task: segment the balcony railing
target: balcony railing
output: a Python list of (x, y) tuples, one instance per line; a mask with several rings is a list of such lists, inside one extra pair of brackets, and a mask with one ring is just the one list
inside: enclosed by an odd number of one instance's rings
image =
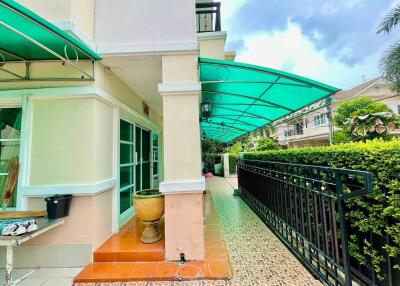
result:
[(196, 19), (197, 31), (198, 33), (207, 32), (212, 32), (221, 31), (220, 2), (207, 2), (205, 3), (196, 3)]

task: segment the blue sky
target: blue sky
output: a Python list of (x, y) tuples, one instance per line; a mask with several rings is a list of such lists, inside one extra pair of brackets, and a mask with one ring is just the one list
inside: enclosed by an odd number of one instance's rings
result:
[(222, 0), (222, 29), (228, 31), (227, 49), (237, 51), (236, 61), (250, 63), (279, 69), (309, 77), (340, 88), (348, 88), (379, 75), (379, 60), (383, 52), (400, 37), (399, 30), (393, 31), (391, 35), (377, 35), (375, 31), (378, 23), (383, 17), (398, 0), (228, 0)]

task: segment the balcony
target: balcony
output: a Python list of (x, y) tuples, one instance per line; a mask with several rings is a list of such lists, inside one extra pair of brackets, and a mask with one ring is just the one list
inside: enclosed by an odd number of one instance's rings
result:
[(198, 33), (210, 32), (214, 32), (221, 31), (220, 2), (209, 2), (205, 3), (196, 3), (196, 25)]

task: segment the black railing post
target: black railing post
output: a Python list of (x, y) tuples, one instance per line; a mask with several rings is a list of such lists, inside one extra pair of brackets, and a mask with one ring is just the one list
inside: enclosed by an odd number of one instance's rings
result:
[(218, 2), (217, 1), (217, 6), (216, 6), (217, 8), (215, 24), (215, 31), (221, 31), (221, 24), (220, 5), (222, 3)]
[(349, 240), (347, 228), (346, 216), (345, 207), (343, 197), (343, 186), (340, 172), (335, 172), (335, 176), (337, 196), (337, 200), (339, 216), (340, 229), (342, 244), (343, 266), (344, 270), (345, 280), (345, 286), (351, 286), (352, 282), (351, 275), (351, 268), (349, 250), (348, 244)]
[[(244, 159), (242, 155), (238, 162), (237, 168), (239, 189), (239, 195), (302, 262), (325, 283), (330, 286), (350, 286), (354, 277), (360, 280), (360, 276), (355, 272), (351, 265), (349, 249), (349, 234), (352, 229), (346, 219), (346, 201), (351, 198), (358, 197), (372, 192), (372, 173), (364, 171), (334, 168), (326, 166), (318, 166), (269, 161)], [(365, 285), (379, 285), (372, 280), (372, 282)]]

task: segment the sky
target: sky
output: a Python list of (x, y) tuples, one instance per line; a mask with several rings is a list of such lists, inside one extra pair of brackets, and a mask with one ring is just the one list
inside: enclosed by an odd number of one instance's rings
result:
[(379, 60), (386, 49), (400, 38), (400, 29), (394, 30), (390, 35), (376, 34), (376, 27), (381, 20), (399, 0), (221, 0), (222, 29), (228, 32), (226, 50), (237, 51), (236, 61), (259, 65), (278, 69), (308, 77), (342, 89), (347, 89), (380, 75)]

